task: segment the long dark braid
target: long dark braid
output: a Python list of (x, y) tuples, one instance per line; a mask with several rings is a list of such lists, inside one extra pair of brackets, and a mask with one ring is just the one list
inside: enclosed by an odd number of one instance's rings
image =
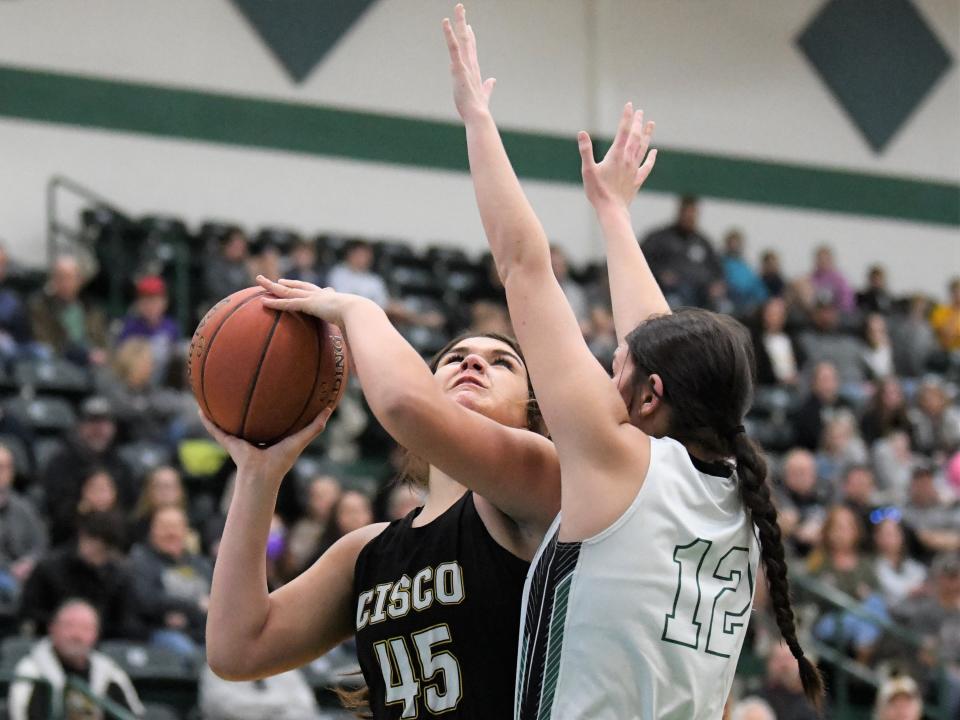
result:
[(817, 707), (821, 707), (824, 690), (824, 684), (819, 670), (805, 655), (796, 634), (795, 619), (790, 594), (788, 575), (780, 527), (777, 521), (778, 513), (771, 499), (769, 486), (765, 480), (767, 476), (767, 465), (757, 444), (744, 432), (738, 432), (733, 435), (731, 443), (736, 460), (736, 472), (741, 497), (759, 533), (762, 560), (765, 568), (772, 606), (781, 635), (797, 661), (805, 694)]
[(650, 373), (660, 375), (663, 385), (663, 399), (669, 408), (669, 436), (713, 455), (735, 457), (739, 491), (745, 507), (758, 531), (762, 558), (770, 591), (770, 598), (780, 632), (798, 663), (805, 694), (819, 709), (824, 693), (823, 679), (815, 666), (805, 655), (797, 637), (782, 539), (767, 480), (767, 466), (760, 448), (745, 432), (742, 421), (753, 400), (754, 357), (749, 333), (741, 324), (729, 317), (698, 309), (685, 309), (671, 315), (652, 317), (628, 335), (627, 344), (637, 369), (633, 378), (637, 385), (645, 384)]

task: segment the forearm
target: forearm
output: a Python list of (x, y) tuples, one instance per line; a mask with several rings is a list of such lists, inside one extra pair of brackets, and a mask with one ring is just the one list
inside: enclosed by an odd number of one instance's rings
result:
[(439, 392), (428, 367), (420, 356), (391, 324), (384, 310), (369, 300), (356, 299), (349, 302), (342, 313), (342, 323), (352, 361), (366, 399), (375, 417), (393, 437), (402, 443), (401, 437), (406, 429), (398, 421), (397, 414), (405, 405), (414, 400), (430, 402)]
[(623, 342), (626, 335), (653, 314), (670, 314), (670, 309), (633, 232), (629, 211), (627, 207), (611, 204), (595, 208), (605, 240), (608, 273), (615, 326), (618, 342)]
[(543, 229), (524, 193), (510, 162), (493, 118), (489, 113), (481, 113), (465, 122), (470, 169), (481, 218), (499, 273), (504, 281), (508, 273), (519, 267), (549, 266), (549, 246)]
[(279, 487), (279, 479), (263, 477), (257, 472), (239, 468), (236, 478), (233, 498), (230, 506), (213, 576), (208, 614), (207, 637), (207, 649), (212, 664), (225, 664), (235, 659), (247, 656), (266, 624), (270, 608), (266, 572), (266, 545)]

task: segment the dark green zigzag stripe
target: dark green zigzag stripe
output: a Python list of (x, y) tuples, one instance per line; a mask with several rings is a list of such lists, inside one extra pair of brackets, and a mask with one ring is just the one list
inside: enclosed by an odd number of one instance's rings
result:
[[(463, 172), (467, 170), (464, 134), (459, 124), (236, 96), (0, 66), (0, 116), (159, 136)], [(960, 185), (756, 160), (694, 153), (664, 148), (648, 188), (673, 193), (691, 193), (740, 201), (960, 226)], [(507, 130), (502, 134), (520, 177), (574, 184), (581, 182), (575, 138)]]

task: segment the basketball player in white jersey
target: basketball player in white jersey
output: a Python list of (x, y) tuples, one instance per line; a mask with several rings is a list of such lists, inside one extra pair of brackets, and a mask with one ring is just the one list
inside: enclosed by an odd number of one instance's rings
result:
[(647, 154), (653, 127), (627, 105), (612, 149), (597, 165), (586, 132), (579, 137), (585, 188), (605, 233), (618, 348), (612, 382), (586, 346), (576, 320), (552, 272), (547, 238), (514, 174), (488, 107), (494, 80), (483, 80), (478, 66), (475, 37), (459, 5), (453, 23), (444, 20), (457, 108), (466, 127), (470, 165), (481, 217), (506, 292), (514, 329), (561, 463), (562, 509), (535, 558), (526, 585), (518, 664), (516, 717), (522, 719), (696, 720), (720, 717), (729, 692), (750, 614), (759, 560), (763, 560), (781, 633), (799, 663), (805, 691), (815, 701), (822, 695), (822, 681), (797, 641), (780, 535), (766, 482), (766, 463), (741, 424), (752, 400), (753, 355), (749, 335), (734, 319), (698, 309), (672, 314), (647, 265), (631, 228), (629, 205), (653, 167), (657, 151)]

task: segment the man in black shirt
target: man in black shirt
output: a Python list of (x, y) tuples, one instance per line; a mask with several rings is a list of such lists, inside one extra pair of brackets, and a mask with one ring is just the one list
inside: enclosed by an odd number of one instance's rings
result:
[(698, 230), (698, 199), (691, 196), (686, 196), (681, 199), (676, 220), (670, 225), (653, 231), (642, 240), (642, 248), (648, 264), (670, 305), (693, 305), (705, 307), (711, 295), (711, 286), (722, 283), (724, 278), (723, 268), (710, 240)]
[(143, 633), (136, 620), (132, 599), (132, 589), (130, 575), (119, 559), (123, 542), (123, 520), (109, 513), (93, 512), (80, 517), (76, 544), (55, 549), (40, 559), (24, 586), (21, 597), (21, 619), (33, 622), (38, 633), (44, 633), (57, 608), (68, 599), (81, 598), (87, 601), (99, 612), (102, 636), (106, 638), (140, 638)]

